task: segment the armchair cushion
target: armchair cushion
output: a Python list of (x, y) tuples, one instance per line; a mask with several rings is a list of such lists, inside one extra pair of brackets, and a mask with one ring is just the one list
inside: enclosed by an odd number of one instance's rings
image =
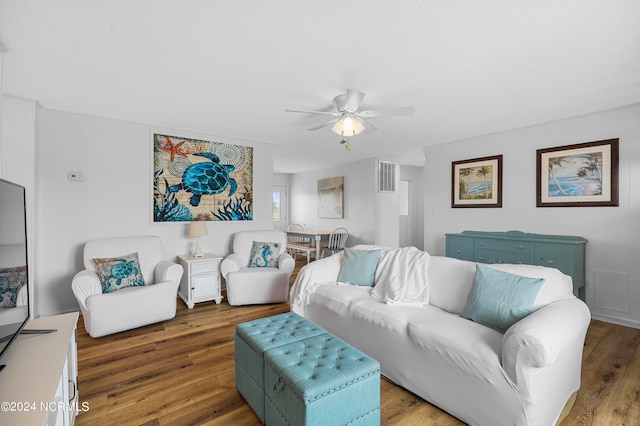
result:
[(281, 244), (276, 242), (264, 242), (254, 241), (252, 247), (249, 262), (249, 267), (278, 267), (278, 259), (281, 252)]
[(145, 282), (142, 275), (137, 253), (132, 253), (127, 255), (113, 258), (97, 258), (92, 260), (96, 266), (96, 272), (101, 282), (103, 293), (107, 293), (131, 286), (144, 286)]

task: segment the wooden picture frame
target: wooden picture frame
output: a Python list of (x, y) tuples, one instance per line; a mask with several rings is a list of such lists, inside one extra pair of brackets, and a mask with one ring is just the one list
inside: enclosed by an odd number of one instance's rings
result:
[(618, 181), (619, 153), (619, 138), (543, 149), (537, 150), (536, 169), (536, 207), (572, 207), (619, 206)]
[(502, 207), (502, 155), (492, 156), (452, 162), (451, 205), (452, 208), (470, 208), (489, 207), (498, 208)]

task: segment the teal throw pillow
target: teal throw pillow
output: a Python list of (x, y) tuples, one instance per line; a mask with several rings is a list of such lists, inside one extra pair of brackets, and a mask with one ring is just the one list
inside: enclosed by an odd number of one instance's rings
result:
[(342, 282), (360, 286), (373, 286), (374, 282), (376, 269), (380, 254), (380, 250), (361, 250), (346, 248), (344, 250), (344, 260), (338, 278), (338, 282)]
[(475, 279), (465, 307), (462, 312), (461, 316), (496, 330), (503, 333), (512, 325), (530, 314), (536, 297), (545, 279), (540, 278), (529, 278), (500, 271), (481, 264), (477, 264)]
[(138, 253), (133, 253), (128, 255), (114, 258), (100, 258), (92, 259), (96, 267), (96, 271), (101, 282), (103, 293), (107, 293), (128, 287), (135, 286), (144, 286), (145, 284), (141, 271), (138, 257)]
[(278, 259), (280, 254), (281, 244), (274, 242), (262, 242), (254, 241), (253, 244), (250, 256), (249, 267), (278, 267)]

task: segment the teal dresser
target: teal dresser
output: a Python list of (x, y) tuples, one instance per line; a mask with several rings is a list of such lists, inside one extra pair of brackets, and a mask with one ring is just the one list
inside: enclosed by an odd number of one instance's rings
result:
[(525, 233), (517, 231), (497, 232), (463, 231), (462, 233), (446, 234), (446, 256), (483, 263), (503, 263), (541, 265), (555, 268), (572, 277), (574, 289), (578, 289), (578, 295), (584, 302), (585, 298), (585, 248), (587, 240), (581, 237), (573, 236), (548, 235)]

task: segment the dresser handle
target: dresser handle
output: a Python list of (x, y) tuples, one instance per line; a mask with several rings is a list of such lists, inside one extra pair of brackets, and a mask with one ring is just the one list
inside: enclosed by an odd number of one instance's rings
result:
[(484, 261), (485, 260), (484, 257), (480, 256), (478, 259), (480, 260), (478, 261)]
[(457, 254), (461, 254), (462, 252), (462, 250), (458, 249), (456, 251)]
[(548, 260), (547, 263), (551, 265), (555, 264), (555, 261), (553, 260)]
[(518, 251), (519, 250), (521, 250), (525, 247), (521, 245), (517, 246)]
[(483, 246), (481, 247), (485, 246), (485, 243), (484, 242), (480, 242), (479, 245), (479, 246)]

